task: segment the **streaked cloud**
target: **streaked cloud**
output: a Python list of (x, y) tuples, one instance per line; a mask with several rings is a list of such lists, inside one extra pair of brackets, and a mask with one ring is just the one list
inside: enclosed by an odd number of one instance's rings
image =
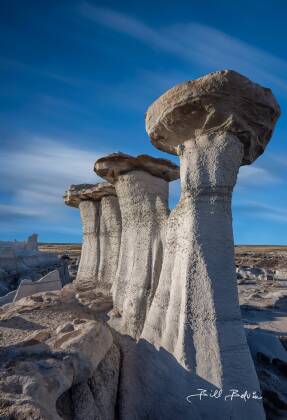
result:
[(80, 8), (80, 12), (83, 17), (102, 25), (112, 30), (134, 38), (154, 49), (158, 49), (164, 52), (175, 55), (184, 60), (198, 64), (204, 69), (212, 71), (224, 68), (231, 68), (243, 73), (253, 78), (262, 83), (270, 84), (286, 95), (287, 93), (287, 61), (240, 40), (214, 28), (194, 22), (173, 25), (168, 27), (162, 27), (155, 29), (140, 20), (128, 15), (106, 8), (99, 7), (84, 1)]
[(27, 73), (25, 72), (32, 73), (41, 77), (52, 79), (65, 84), (79, 87), (83, 84), (82, 80), (81, 80), (61, 74), (56, 73), (37, 67), (30, 65), (20, 61), (1, 56), (0, 57), (0, 69), (5, 70), (22, 72)]
[[(185, 73), (178, 71), (168, 70), (163, 73), (159, 71), (141, 70), (133, 77), (119, 82), (115, 86), (107, 85), (102, 85), (98, 88), (97, 93), (98, 97), (100, 95), (103, 101), (108, 101), (110, 107), (115, 105), (135, 111), (144, 113), (151, 102), (155, 100), (157, 96), (161, 94), (166, 90), (186, 79), (187, 75)], [(133, 91), (133, 95), (126, 94)]]
[(276, 205), (263, 203), (258, 201), (250, 200), (242, 200), (237, 202), (234, 209), (247, 213), (249, 217), (258, 219), (259, 218), (276, 222), (287, 224), (287, 209)]
[(64, 204), (62, 197), (65, 190), (70, 184), (85, 183), (95, 183), (100, 180), (93, 171), (93, 162), (105, 152), (101, 150), (91, 150), (73, 146), (58, 140), (33, 135), (31, 138), (26, 138), (17, 150), (7, 149), (2, 151), (0, 157), (0, 179), (5, 179), (5, 183), (1, 184), (0, 191), (3, 197), (8, 196), (6, 203), (4, 197), (0, 206), (1, 221), (0, 221), (1, 231), (5, 225), (5, 231), (13, 230), (13, 222), (33, 219), (35, 225), (40, 223), (43, 230), (56, 230), (64, 233), (71, 228), (73, 232), (77, 231), (80, 236), (81, 232), (80, 221), (76, 222), (77, 228), (74, 223), (79, 217)]
[(239, 188), (245, 186), (253, 186), (260, 185), (265, 186), (268, 184), (272, 184), (281, 182), (281, 178), (276, 174), (268, 169), (258, 166), (255, 165), (251, 166), (242, 166), (239, 171), (238, 179), (237, 184)]
[(98, 7), (87, 2), (84, 2), (80, 7), (80, 12), (85, 18), (104, 25), (111, 29), (128, 35), (138, 39), (144, 42), (168, 51), (172, 48), (166, 40), (156, 31), (141, 21), (130, 16), (107, 8)]

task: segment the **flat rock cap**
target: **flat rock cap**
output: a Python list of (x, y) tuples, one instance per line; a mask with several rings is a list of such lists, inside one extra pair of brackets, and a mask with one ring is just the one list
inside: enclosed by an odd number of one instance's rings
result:
[(280, 108), (270, 89), (262, 87), (252, 82), (247, 78), (232, 70), (225, 70), (212, 73), (198, 79), (180, 84), (169, 90), (157, 99), (149, 108), (146, 114), (146, 129), (154, 146), (171, 154), (177, 154), (177, 146), (199, 135), (218, 132), (229, 132), (235, 135), (244, 145), (244, 155), (242, 164), (249, 164), (262, 154), (271, 137), (276, 122), (280, 114)]
[(116, 196), (116, 192), (114, 186), (107, 182), (102, 183), (92, 184), (85, 184), (71, 185), (65, 193), (63, 197), (65, 204), (74, 207), (78, 207), (81, 201), (85, 201), (89, 200), (100, 201), (103, 197), (107, 196), (112, 195)]
[(135, 170), (142, 170), (148, 172), (153, 175), (164, 179), (169, 182), (179, 178), (179, 167), (168, 159), (154, 158), (147, 155), (140, 155), (135, 157), (118, 152), (106, 156), (97, 160), (94, 167), (95, 173), (110, 182), (113, 182), (117, 180), (118, 176)]

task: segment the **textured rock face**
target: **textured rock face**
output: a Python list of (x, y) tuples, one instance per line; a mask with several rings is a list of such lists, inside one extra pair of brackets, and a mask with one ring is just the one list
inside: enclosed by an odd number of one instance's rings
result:
[[(157, 168), (157, 159), (145, 157), (145, 169), (140, 171), (138, 158), (120, 154), (113, 154), (96, 162), (95, 169), (97, 174), (113, 181), (118, 195), (122, 219), (122, 236), (118, 267), (112, 290), (115, 310), (113, 314), (121, 316), (113, 318), (111, 322), (117, 329), (134, 337), (138, 336), (142, 329), (146, 314), (151, 302), (158, 283), (162, 263), (163, 247), (165, 228), (168, 216), (168, 184), (167, 179), (176, 179), (178, 175), (178, 168), (173, 163), (160, 159)], [(158, 173), (157, 177), (146, 170), (153, 165), (153, 173)]]
[(79, 289), (93, 288), (96, 286), (98, 269), (100, 255), (99, 240), (99, 202), (88, 200), (90, 201), (80, 201), (79, 208), (82, 222), (83, 238), (81, 257), (76, 279), (75, 283)]
[[(286, 284), (279, 285), (276, 281), (272, 283), (262, 283), (258, 278), (253, 284), (246, 286), (242, 284), (238, 287), (242, 314), (244, 320), (248, 343), (253, 359), (258, 376), (263, 397), (263, 402), (267, 419), (276, 420), (287, 418), (287, 396), (286, 392), (287, 388), (287, 339), (286, 335), (287, 327), (287, 295)], [(273, 263), (276, 264), (277, 255), (275, 255)], [(285, 254), (285, 264), (287, 254)]]
[(71, 185), (65, 193), (63, 197), (65, 204), (74, 207), (78, 208), (81, 201), (93, 200), (98, 201), (103, 197), (111, 195), (115, 195), (115, 189), (111, 184), (107, 183), (99, 183), (97, 184), (85, 184)]
[(151, 303), (158, 281), (161, 269), (165, 228), (168, 216), (168, 183), (162, 179), (154, 177), (148, 173), (141, 171), (133, 171), (120, 177), (116, 184), (118, 193), (123, 222), (122, 243), (117, 274), (113, 288), (114, 307), (122, 314), (123, 331), (133, 336), (137, 336), (141, 332), (147, 311)]
[(100, 258), (97, 279), (97, 285), (96, 290), (105, 294), (105, 295), (110, 294), (113, 281), (115, 277), (118, 264), (119, 252), (120, 248), (122, 225), (118, 197), (113, 195), (102, 197), (100, 204), (100, 225), (99, 234)]
[(134, 157), (120, 152), (108, 155), (108, 158), (104, 157), (97, 160), (95, 164), (95, 172), (112, 183), (113, 183), (117, 180), (118, 176), (136, 170), (143, 170), (157, 177), (165, 179), (167, 181), (172, 181), (179, 178), (179, 167), (166, 159), (156, 158), (146, 155), (141, 155)]
[(62, 419), (95, 420), (113, 420), (116, 418), (115, 413), (115, 405), (117, 394), (118, 377), (119, 373), (120, 354), (118, 349), (114, 343), (102, 361), (98, 366), (95, 372), (87, 381), (74, 385), (59, 398), (57, 402), (57, 409)]
[(167, 410), (183, 419), (204, 418), (204, 409), (214, 410), (214, 419), (264, 418), (261, 400), (250, 399), (247, 403), (240, 399), (227, 402), (221, 399), (211, 400), (204, 406), (197, 401), (186, 407), (177, 405), (180, 395), (191, 395), (199, 388), (209, 389), (222, 388), (225, 392), (231, 389), (260, 393), (259, 385), (242, 326), (236, 287), (231, 208), (231, 195), (241, 163), (250, 163), (261, 153), (270, 137), (279, 109), (270, 91), (253, 84), (245, 78), (233, 72), (218, 72), (198, 80), (175, 87), (156, 101), (147, 112), (147, 130), (154, 144), (161, 149), (179, 153), (180, 159), (181, 185), (181, 200), (169, 217), (163, 264), (158, 286), (141, 336), (140, 344), (135, 352), (134, 364), (138, 367), (138, 360), (146, 360), (145, 369), (139, 368), (133, 373), (139, 388), (145, 390), (141, 395), (123, 406), (124, 417), (129, 419), (129, 413), (136, 413), (150, 395), (154, 395), (154, 402), (167, 396), (167, 403), (145, 405), (144, 417), (162, 418)]
[[(12, 340), (12, 336), (6, 333), (6, 341), (1, 335), (0, 386), (0, 417), (4, 419), (102, 419), (113, 420), (115, 416), (116, 393), (118, 381), (120, 358), (119, 351), (113, 340), (110, 330), (101, 322), (93, 320), (93, 313), (82, 306), (75, 300), (73, 291), (65, 288), (59, 292), (39, 294), (29, 298), (24, 298), (15, 304), (9, 305), (1, 313), (1, 329), (11, 328), (17, 336)], [(22, 322), (22, 332), (27, 335), (21, 339), (21, 335), (17, 331), (17, 320), (19, 316), (26, 317), (26, 323)], [(69, 319), (69, 321), (57, 323), (59, 317)], [(32, 335), (30, 329), (37, 329)], [(47, 322), (51, 326), (47, 329)], [(41, 324), (37, 323), (40, 318)]]
[(75, 282), (79, 290), (92, 290), (109, 295), (117, 266), (120, 243), (121, 231), (121, 218), (118, 201), (114, 186), (108, 183), (100, 183), (94, 185), (88, 184), (72, 185), (64, 196), (64, 200), (67, 205), (79, 208), (81, 216), (83, 229), (83, 241), (81, 257), (77, 275)]

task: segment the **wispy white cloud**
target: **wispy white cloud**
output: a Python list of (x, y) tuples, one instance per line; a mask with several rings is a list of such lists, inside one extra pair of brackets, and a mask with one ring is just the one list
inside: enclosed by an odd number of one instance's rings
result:
[(92, 111), (89, 107), (85, 105), (81, 106), (75, 101), (58, 96), (45, 94), (38, 94), (33, 96), (32, 101), (34, 99), (35, 105), (40, 112), (44, 114), (53, 114), (57, 115), (61, 112), (66, 112), (90, 117), (94, 115)]
[(14, 204), (0, 204), (0, 213), (1, 217), (12, 218), (16, 216), (32, 217), (36, 217), (39, 216), (39, 211), (35, 209), (32, 208), (20, 207)]
[(259, 201), (251, 200), (240, 200), (235, 206), (235, 210), (242, 210), (248, 213), (249, 217), (253, 217), (263, 219), (265, 219), (286, 224), (287, 222), (287, 212), (286, 208), (283, 208), (277, 205), (263, 203)]
[(112, 29), (128, 35), (141, 40), (145, 43), (151, 44), (155, 47), (160, 47), (161, 49), (165, 49), (169, 51), (171, 47), (169, 45), (159, 33), (141, 21), (128, 15), (106, 8), (99, 7), (86, 2), (80, 5), (80, 12), (85, 18), (104, 25)]
[(242, 166), (239, 171), (237, 187), (255, 186), (260, 185), (265, 186), (267, 185), (281, 182), (281, 178), (277, 175), (271, 172), (269, 169), (254, 165), (255, 166)]
[(76, 78), (71, 77), (61, 74), (50, 71), (45, 70), (36, 66), (33, 66), (20, 61), (1, 56), (0, 57), (0, 68), (3, 70), (8, 70), (24, 72), (33, 73), (38, 76), (46, 78), (55, 80), (62, 83), (70, 85), (79, 87), (82, 85), (83, 81)]
[(185, 58), (196, 62), (205, 68), (212, 70), (226, 68), (230, 68), (243, 73), (259, 81), (270, 84), (287, 92), (287, 82), (286, 77), (287, 65), (286, 61), (265, 51), (216, 29), (208, 26), (196, 23), (191, 23), (187, 24), (180, 24), (166, 29), (166, 34), (179, 43), (185, 52)]
[[(102, 84), (97, 90), (98, 97), (101, 96), (102, 100), (107, 100), (110, 106), (115, 105), (144, 113), (148, 104), (155, 100), (157, 96), (174, 85), (179, 83), (186, 78), (186, 74), (182, 72), (170, 70), (163, 73), (159, 71), (141, 70), (133, 78), (129, 78), (121, 81), (114, 85), (106, 85)], [(128, 94), (133, 91), (133, 94)]]
[[(96, 159), (104, 152), (100, 150), (91, 150), (69, 145), (63, 142), (36, 136), (25, 140), (23, 146), (18, 145), (18, 150), (7, 149), (2, 151), (0, 157), (0, 177), (6, 181), (0, 187), (2, 194), (2, 203), (0, 203), (1, 226), (6, 223), (6, 227), (15, 220), (32, 219), (42, 224), (43, 229), (50, 230), (57, 230), (64, 233), (73, 227), (74, 214), (70, 212), (68, 207), (64, 205), (62, 197), (64, 192), (70, 184), (99, 182), (99, 179), (93, 171), (93, 166)], [(80, 221), (77, 228), (80, 235)], [(11, 224), (10, 229), (14, 229)]]
[(140, 20), (128, 15), (110, 9), (98, 7), (85, 1), (81, 6), (80, 11), (81, 15), (94, 22), (105, 26), (110, 29), (137, 39), (152, 48), (175, 55), (184, 60), (198, 64), (205, 70), (212, 70), (226, 68), (230, 68), (239, 71), (260, 82), (269, 84), (287, 93), (287, 82), (286, 78), (287, 68), (287, 62), (276, 56), (211, 27), (193, 22), (155, 29)]

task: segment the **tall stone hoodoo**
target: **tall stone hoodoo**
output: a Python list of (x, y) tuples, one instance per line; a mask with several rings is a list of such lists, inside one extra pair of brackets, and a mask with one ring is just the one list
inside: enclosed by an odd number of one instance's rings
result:
[[(262, 87), (233, 71), (219, 71), (196, 80), (181, 84), (168, 91), (152, 104), (146, 115), (146, 128), (152, 142), (158, 149), (180, 156), (181, 199), (169, 217), (163, 263), (158, 286), (134, 357), (133, 388), (138, 391), (123, 403), (123, 418), (130, 419), (137, 413), (143, 413), (137, 418), (170, 419), (210, 419), (228, 420), (240, 420), (244, 418), (265, 419), (262, 403), (253, 392), (260, 393), (259, 385), (244, 333), (238, 301), (234, 259), (234, 247), (232, 227), (231, 198), (240, 165), (250, 164), (264, 151), (280, 113), (279, 107), (270, 90)], [(189, 401), (185, 401), (185, 397), (198, 393), (198, 387), (209, 391), (223, 387), (223, 396), (206, 398), (190, 397)], [(242, 398), (224, 398), (232, 389), (237, 389), (241, 394), (247, 391), (254, 396), (245, 402)]]
[(109, 294), (117, 267), (121, 234), (121, 218), (118, 201), (114, 187), (108, 183), (100, 183), (98, 184), (88, 184), (72, 185), (64, 195), (64, 200), (66, 204), (80, 209), (83, 228), (83, 242), (80, 262), (77, 275), (75, 282), (77, 289), (83, 291), (91, 289), (105, 294)]
[(111, 289), (117, 270), (120, 247), (122, 227), (121, 216), (118, 198), (112, 185), (108, 184), (102, 184), (105, 185), (109, 185), (107, 192), (109, 191), (109, 194), (103, 195), (100, 202), (100, 229), (99, 233), (100, 237), (100, 258), (97, 279), (97, 289), (106, 295), (111, 293)]
[(114, 316), (111, 320), (111, 324), (121, 331), (137, 338), (141, 332), (147, 311), (150, 305), (157, 286), (162, 264), (163, 246), (166, 225), (169, 213), (168, 206), (168, 182), (177, 179), (179, 175), (179, 168), (170, 161), (163, 159), (157, 159), (144, 155), (134, 157), (120, 153), (115, 153), (99, 159), (94, 166), (97, 174), (114, 184), (118, 196), (122, 220), (122, 232), (121, 245), (117, 273), (113, 284)]

